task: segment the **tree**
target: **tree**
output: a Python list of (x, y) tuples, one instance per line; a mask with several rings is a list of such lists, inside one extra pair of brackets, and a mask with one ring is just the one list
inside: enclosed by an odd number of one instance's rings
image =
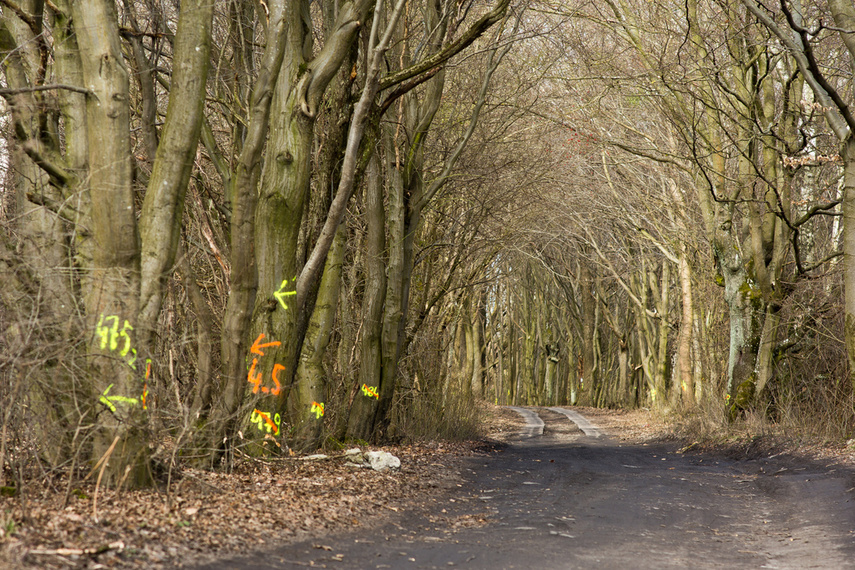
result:
[[(63, 3), (47, 6), (36, 2), (20, 5), (5, 2), (2, 35), (3, 56), (7, 56), (5, 97), (12, 111), (16, 134), (27, 157), (47, 176), (51, 189), (47, 195), (30, 194), (48, 211), (41, 215), (70, 221), (70, 239), (66, 242), (61, 225), (54, 225), (57, 243), (67, 243), (64, 265), (80, 277), (80, 334), (86, 338), (84, 352), (88, 354), (84, 391), (89, 394), (83, 413), (95, 427), (91, 458), (107, 466), (107, 481), (138, 486), (150, 481), (146, 438), (140, 436), (146, 425), (145, 398), (148, 369), (146, 362), (161, 302), (164, 280), (174, 262), (185, 193), (201, 125), (213, 9), (210, 3), (185, 2), (179, 15), (174, 44), (170, 106), (167, 113), (138, 227), (136, 217), (130, 133), (130, 82), (121, 46), (116, 7), (112, 2)], [(49, 46), (41, 31), (51, 19), (60, 33), (55, 64), (51, 67)], [(38, 45), (38, 65), (19, 56), (21, 46)], [(58, 109), (42, 96), (57, 89), (75, 94), (63, 97)], [(57, 85), (47, 84), (48, 72), (55, 74)]]
[[(822, 23), (814, 32), (807, 28), (800, 3), (790, 3), (782, 0), (780, 14), (771, 14), (750, 0), (742, 2), (752, 14), (782, 42), (794, 59), (806, 83), (810, 86), (828, 124), (839, 142), (841, 159), (843, 163), (842, 196), (843, 240), (845, 335), (850, 382), (853, 382), (853, 371), (855, 367), (855, 264), (852, 259), (855, 254), (855, 234), (851, 230), (855, 221), (855, 147), (852, 134), (855, 129), (855, 120), (840, 88), (820, 67), (811, 39), (823, 30)], [(829, 0), (821, 5), (831, 14), (836, 26), (834, 30), (848, 53), (850, 67), (855, 64), (855, 6), (842, 0)]]

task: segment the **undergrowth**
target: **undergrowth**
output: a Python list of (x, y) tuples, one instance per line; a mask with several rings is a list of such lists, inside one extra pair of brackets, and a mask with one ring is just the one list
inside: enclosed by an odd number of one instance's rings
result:
[(478, 401), (466, 394), (450, 393), (443, 397), (430, 397), (416, 390), (409, 390), (399, 396), (400, 401), (393, 408), (393, 415), (391, 431), (394, 438), (406, 442), (414, 442), (434, 440), (447, 441), (461, 441), (478, 439), (483, 433), (483, 410)]
[(843, 448), (855, 444), (855, 397), (850, 393), (833, 395), (828, 391), (814, 389), (809, 397), (797, 394), (784, 397), (778, 395), (772, 403), (768, 399), (753, 409), (741, 411), (735, 419), (728, 421), (726, 407), (720, 402), (704, 401), (698, 407), (673, 414), (668, 420), (676, 436), (688, 443), (688, 447), (717, 448), (729, 448), (733, 454), (744, 456), (817, 447)]

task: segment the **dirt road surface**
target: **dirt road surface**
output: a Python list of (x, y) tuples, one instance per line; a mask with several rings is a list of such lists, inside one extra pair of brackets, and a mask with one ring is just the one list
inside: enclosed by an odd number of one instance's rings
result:
[(773, 456), (747, 461), (680, 452), (676, 444), (653, 443), (627, 445), (599, 430), (596, 420), (562, 408), (515, 408), (526, 424), (508, 443), (462, 461), (460, 485), (427, 511), (403, 514), (391, 523), (368, 532), (341, 534), (203, 566), (209, 570), (242, 568), (269, 569), (312, 567), (351, 569), (385, 568), (550, 569), (770, 568), (774, 569), (855, 568), (855, 473), (851, 468)]

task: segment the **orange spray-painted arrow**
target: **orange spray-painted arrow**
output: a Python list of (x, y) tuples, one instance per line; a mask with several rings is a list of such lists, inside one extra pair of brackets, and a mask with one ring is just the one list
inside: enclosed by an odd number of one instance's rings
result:
[(277, 341), (273, 341), (268, 343), (261, 344), (261, 341), (265, 338), (265, 334), (261, 333), (251, 346), (251, 353), (256, 354), (263, 356), (264, 354), (261, 349), (263, 348), (280, 346), (281, 342)]

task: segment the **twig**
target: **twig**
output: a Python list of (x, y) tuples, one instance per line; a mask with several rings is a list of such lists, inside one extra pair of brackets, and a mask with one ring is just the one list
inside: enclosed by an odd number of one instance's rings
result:
[(27, 554), (46, 555), (69, 556), (96, 555), (112, 550), (116, 550), (120, 551), (124, 550), (125, 546), (124, 542), (120, 540), (94, 548), (87, 548), (83, 549), (71, 548), (45, 549), (30, 549)]
[(4, 5), (14, 12), (34, 33), (38, 34), (38, 27), (34, 17), (30, 14), (26, 13), (22, 7), (17, 3), (10, 0), (2, 0), (2, 4)]
[(10, 400), (3, 420), (2, 433), (0, 433), (0, 486), (5, 486), (5, 463), (7, 435), (7, 428), (22, 379), (23, 374), (18, 372), (15, 384), (10, 396)]
[(130, 472), (131, 472), (131, 465), (126, 465), (125, 470), (123, 476), (119, 482), (117, 486), (117, 490), (121, 490), (121, 489), (126, 481)]
[(60, 84), (49, 84), (47, 85), (40, 85), (31, 87), (7, 89), (0, 89), (0, 96), (11, 96), (26, 93), (63, 89), (87, 95), (95, 96), (95, 93), (89, 89), (72, 85)]
[(120, 437), (117, 435), (114, 439), (111, 445), (99, 461), (102, 465), (97, 480), (93, 500), (93, 518), (97, 523), (97, 503), (100, 484), (103, 474), (109, 459)]
[[(84, 481), (88, 480), (102, 464), (108, 456), (106, 454), (100, 458), (96, 463), (95, 465), (83, 480)], [(115, 441), (114, 444), (115, 446)], [(109, 454), (109, 449), (108, 452)]]
[(76, 227), (78, 235), (83, 237), (87, 237), (91, 236), (91, 231), (80, 223), (80, 219), (81, 215), (78, 209), (70, 205), (71, 197), (61, 201), (56, 200), (44, 194), (28, 191), (26, 194), (27, 199), (35, 204), (42, 206), (55, 214), (68, 223)]
[(181, 476), (187, 477), (193, 479), (198, 482), (209, 487), (217, 492), (225, 494), (227, 491), (217, 486), (212, 484), (197, 476), (189, 472), (184, 472)]
[[(65, 496), (62, 504), (62, 508), (66, 507), (70, 496), (73, 484), (75, 469), (80, 449), (76, 444), (81, 428), (79, 420), (71, 444), (71, 448), (75, 451), (72, 457), (71, 467), (68, 473), (68, 479)], [(85, 415), (80, 418), (81, 421)]]

